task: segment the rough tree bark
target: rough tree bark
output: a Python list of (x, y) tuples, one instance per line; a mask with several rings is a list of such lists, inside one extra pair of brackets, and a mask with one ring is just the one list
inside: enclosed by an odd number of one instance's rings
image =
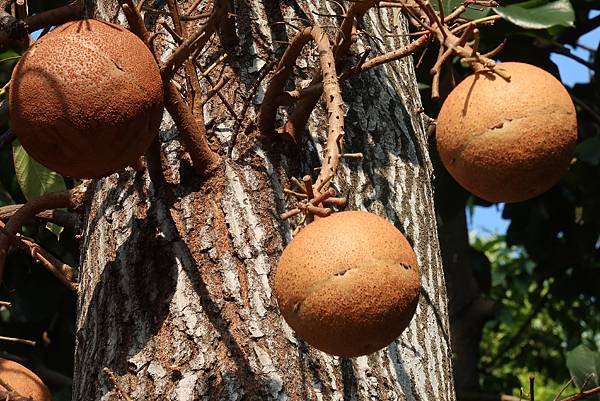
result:
[[(432, 169), (427, 150), (427, 140), (419, 113), (420, 103), (411, 59), (387, 65), (343, 84), (347, 111), (346, 152), (363, 152), (363, 160), (346, 160), (333, 184), (349, 199), (348, 209), (366, 209), (387, 217), (409, 238), (418, 257), (422, 276), (422, 293), (415, 318), (400, 338), (384, 350), (366, 357), (342, 360), (317, 351), (296, 338), (279, 314), (270, 287), (278, 257), (295, 227), (293, 222), (280, 220), (278, 215), (288, 208), (283, 188), (289, 185), (289, 177), (314, 173), (325, 141), (325, 114), (321, 107), (315, 111), (304, 140), (296, 147), (279, 140), (261, 143), (253, 123), (265, 81), (243, 117), (245, 97), (266, 63), (285, 48), (276, 41), (286, 40), (295, 30), (281, 21), (302, 25), (302, 17), (329, 26), (337, 20), (315, 15), (339, 13), (336, 3), (323, 0), (251, 0), (236, 2), (237, 31), (240, 42), (226, 60), (234, 78), (221, 93), (237, 114), (233, 117), (218, 97), (205, 104), (204, 115), (212, 145), (224, 158), (223, 168), (216, 176), (203, 181), (194, 174), (167, 112), (160, 131), (165, 181), (160, 185), (151, 184), (147, 173), (128, 170), (93, 183), (88, 200), (81, 264), (74, 400), (82, 401), (123, 399), (119, 392), (135, 400), (430, 400), (454, 400), (446, 294), (437, 235), (431, 183)], [(381, 38), (398, 23), (404, 28), (398, 9), (389, 9), (378, 14), (373, 9), (363, 21), (365, 31)], [(111, 1), (88, 3), (88, 12), (102, 19), (115, 19), (116, 7)], [(309, 51), (298, 64), (299, 82), (310, 78), (311, 67), (318, 63)], [(404, 45), (406, 38), (394, 35), (371, 42), (380, 51)], [(231, 157), (225, 152), (232, 140), (237, 118), (243, 119)], [(201, 56), (201, 64), (208, 67), (221, 53), (215, 51)], [(166, 54), (170, 51), (167, 38), (160, 36)], [(111, 381), (104, 371), (107, 367), (114, 375)], [(211, 87), (202, 81), (203, 91)]]

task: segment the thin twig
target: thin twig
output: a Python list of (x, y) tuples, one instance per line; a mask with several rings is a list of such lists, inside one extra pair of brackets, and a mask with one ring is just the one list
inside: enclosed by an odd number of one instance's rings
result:
[[(429, 41), (431, 35), (425, 34), (405, 47), (374, 57), (356, 66), (351, 68), (343, 73), (338, 78), (340, 82), (351, 78), (359, 74), (386, 63), (401, 59), (410, 55), (423, 46)], [(322, 92), (322, 83), (318, 82), (300, 90), (285, 92), (278, 97), (277, 101), (282, 105), (291, 104), (293, 101), (317, 94)]]
[(0, 222), (0, 232), (10, 237), (13, 243), (25, 250), (33, 259), (37, 261), (47, 270), (62, 282), (66, 287), (75, 292), (77, 292), (77, 286), (73, 281), (73, 276), (74, 268), (61, 261), (35, 243), (34, 241), (18, 235), (11, 236), (5, 229), (4, 223)]
[(581, 399), (589, 397), (596, 394), (600, 394), (600, 386), (599, 386), (589, 390), (584, 390), (579, 393), (562, 399), (561, 401), (577, 401)]
[(553, 400), (553, 401), (557, 401), (559, 400), (561, 396), (568, 387), (573, 383), (573, 379), (571, 378), (560, 390), (559, 392)]
[(37, 342), (33, 341), (19, 338), (10, 337), (0, 336), (0, 341), (2, 341), (14, 343), (27, 345), (31, 346), (35, 346)]
[(217, 1), (213, 6), (213, 10), (206, 24), (191, 35), (178, 47), (174, 51), (161, 68), (161, 74), (164, 80), (168, 80), (172, 77), (176, 70), (192, 53), (196, 49), (202, 49), (211, 37), (217, 30), (222, 21), (227, 17), (227, 12), (226, 1)]
[[(43, 221), (50, 222), (69, 229), (75, 229), (81, 222), (79, 214), (58, 209), (60, 210), (50, 210), (41, 212), (36, 214), (35, 217)], [(7, 220), (23, 206), (23, 204), (14, 204), (0, 207), (0, 220)]]

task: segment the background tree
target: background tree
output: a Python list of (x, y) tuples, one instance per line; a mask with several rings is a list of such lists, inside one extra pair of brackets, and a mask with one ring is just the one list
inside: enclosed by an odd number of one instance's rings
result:
[[(598, 48), (589, 48), (585, 59), (573, 54), (572, 49), (581, 48), (580, 37), (599, 27), (598, 5), (594, 2), (545, 1), (531, 2), (505, 1), (497, 11), (508, 19), (498, 22), (493, 29), (481, 30), (481, 42), (484, 47), (505, 39), (507, 44), (498, 57), (503, 61), (518, 61), (536, 65), (560, 78), (558, 68), (551, 58), (552, 54), (564, 55), (587, 67), (590, 72), (590, 81), (568, 88), (576, 106), (579, 126), (579, 144), (571, 167), (558, 186), (532, 200), (503, 206), (503, 217), (511, 221), (506, 235), (485, 240), (477, 239), (470, 247), (467, 233), (466, 214), (475, 205), (492, 205), (467, 194), (434, 160), (436, 205), (444, 266), (448, 283), (456, 383), (459, 397), (467, 399), (475, 393), (510, 393), (518, 395), (521, 387), (527, 388), (529, 372), (535, 372), (538, 378), (538, 395), (545, 399), (553, 398), (570, 376), (577, 377), (576, 371), (567, 368), (568, 351), (583, 343), (590, 352), (598, 347), (599, 320), (597, 311), (599, 254), (598, 242), (600, 229), (597, 209), (599, 198), (597, 182), (600, 152), (600, 124), (598, 102)], [(429, 102), (426, 88), (423, 97), (428, 115), (436, 115), (439, 104)], [(458, 81), (467, 71), (456, 61), (452, 70)], [(451, 90), (451, 78), (449, 74), (442, 78), (442, 93)], [(588, 360), (581, 360), (587, 372), (599, 370)], [(593, 379), (586, 384), (594, 387)], [(426, 82), (422, 74), (418, 80)]]
[[(408, 59), (362, 75), (344, 85), (344, 98), (355, 99), (347, 104), (346, 152), (362, 152), (365, 158), (343, 162), (332, 182), (340, 194), (347, 196), (350, 209), (369, 209), (384, 215), (403, 231), (416, 250), (423, 276), (421, 297), (417, 313), (403, 337), (382, 352), (352, 360), (333, 358), (308, 347), (294, 336), (278, 315), (271, 293), (271, 270), (298, 222), (283, 221), (280, 216), (294, 199), (283, 194), (292, 176), (314, 175), (326, 137), (326, 112), (319, 106), (298, 144), (290, 144), (272, 137), (262, 138), (256, 128), (256, 114), (265, 90), (265, 79), (272, 71), (298, 25), (330, 24), (342, 17), (325, 2), (292, 3), (252, 1), (238, 4), (218, 26), (195, 14), (212, 13), (224, 3), (199, 4), (144, 3), (147, 27), (169, 25), (154, 41), (164, 61), (178, 42), (198, 30), (197, 18), (205, 23), (204, 29), (219, 30), (208, 47), (201, 46), (185, 77), (176, 77), (196, 120), (180, 124), (186, 116), (176, 106), (179, 89), (167, 88), (167, 110), (159, 139), (160, 159), (147, 155), (148, 170), (127, 170), (102, 180), (89, 182), (83, 222), (80, 226), (81, 250), (73, 399), (83, 400), (129, 398), (136, 399), (342, 399), (453, 399), (444, 280), (436, 234), (430, 182), (431, 172), (412, 65)], [(375, 40), (381, 53), (407, 45), (406, 36), (383, 38), (380, 29), (403, 29), (398, 7), (370, 12), (361, 23), (367, 42), (358, 41), (358, 49)], [(197, 173), (201, 167), (181, 128), (207, 129), (209, 144), (221, 160), (221, 165), (202, 176)], [(312, 77), (318, 59), (307, 47), (293, 72), (298, 81)], [(114, 2), (89, 3), (87, 13), (106, 20), (119, 19)], [(234, 14), (237, 37), (232, 36), (230, 18)], [(169, 12), (175, 24), (160, 17)], [(7, 280), (17, 291), (20, 283)], [(359, 53), (349, 61), (357, 63)], [(187, 154), (179, 141), (186, 142)], [(197, 69), (204, 72), (198, 80)]]

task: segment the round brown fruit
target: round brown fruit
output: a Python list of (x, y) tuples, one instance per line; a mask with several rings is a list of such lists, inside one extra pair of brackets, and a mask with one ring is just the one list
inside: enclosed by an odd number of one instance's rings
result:
[(10, 117), (11, 126), (26, 151), (36, 160), (49, 168), (67, 176), (82, 178), (101, 177), (120, 170), (132, 163), (143, 153), (157, 134), (162, 117), (163, 96), (160, 72), (152, 54), (140, 39), (122, 27), (102, 21), (89, 19), (71, 22), (58, 27), (40, 39), (26, 52), (13, 71), (9, 97)]
[(464, 188), (481, 198), (493, 202), (518, 202), (532, 198), (544, 192), (556, 183), (569, 166), (577, 141), (577, 123), (574, 105), (568, 93), (560, 82), (542, 69), (524, 63), (508, 62), (496, 66), (511, 75), (509, 81), (489, 71), (478, 72), (468, 77), (453, 90), (444, 103), (438, 117), (436, 133), (437, 148), (443, 164), (450, 173)]
[[(49, 390), (37, 375), (25, 367), (15, 362), (0, 358), (0, 379), (7, 384), (18, 394), (23, 397), (29, 397), (34, 401), (52, 401), (52, 397)], [(0, 384), (0, 389), (4, 390), (4, 389)]]
[(292, 329), (309, 344), (330, 354), (346, 357), (353, 357), (373, 353), (394, 341), (408, 325), (414, 315), (419, 298), (420, 282), (416, 256), (406, 238), (388, 221), (372, 213), (357, 211), (334, 213), (329, 217), (315, 221), (302, 230), (286, 247), (281, 257), (275, 276), (274, 290), (281, 313)]

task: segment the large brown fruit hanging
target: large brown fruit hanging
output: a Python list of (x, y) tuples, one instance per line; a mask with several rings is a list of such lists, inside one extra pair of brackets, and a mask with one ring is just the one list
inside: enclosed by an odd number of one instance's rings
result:
[(135, 161), (147, 148), (157, 133), (162, 117), (162, 85), (158, 67), (151, 53), (140, 39), (122, 27), (98, 20), (83, 20), (68, 23), (56, 28), (33, 45), (21, 59), (13, 71), (9, 97), (11, 126), (28, 153), (39, 162), (64, 175), (80, 178), (91, 178), (104, 176), (120, 170)]
[(523, 63), (507, 62), (497, 66), (510, 74), (509, 81), (488, 71), (476, 73), (468, 77), (453, 90), (444, 103), (438, 117), (436, 135), (437, 146), (442, 162), (450, 173), (464, 188), (483, 199), (493, 202), (516, 202), (526, 200), (541, 194), (555, 184), (568, 167), (575, 148), (577, 136), (577, 122), (574, 106), (568, 93), (560, 82), (542, 69)]
[[(34, 401), (52, 401), (52, 397), (49, 390), (37, 375), (18, 363), (8, 360), (0, 358), (0, 379), (7, 384), (18, 394), (23, 397), (29, 397)], [(5, 390), (1, 385), (0, 384), (0, 389)]]
[(384, 347), (396, 339), (408, 325), (414, 315), (418, 301), (420, 289), (419, 271), (415, 254), (405, 237), (391, 224), (382, 218), (367, 212), (350, 211), (337, 213), (309, 224), (286, 247), (281, 257), (275, 277), (275, 294), (283, 317), (295, 332), (311, 345), (330, 354), (347, 357), (370, 354)]

